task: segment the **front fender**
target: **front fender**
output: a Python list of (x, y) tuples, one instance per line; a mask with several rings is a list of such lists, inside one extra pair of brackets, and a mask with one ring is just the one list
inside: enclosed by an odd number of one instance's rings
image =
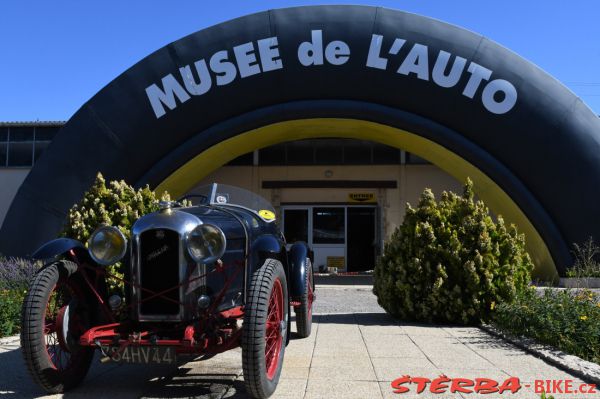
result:
[(74, 239), (66, 238), (59, 238), (48, 242), (35, 251), (31, 258), (41, 260), (56, 259), (71, 250), (75, 250), (78, 252), (82, 252), (87, 253), (85, 246), (79, 241)]
[(272, 258), (280, 260), (280, 255), (282, 251), (282, 246), (281, 242), (271, 235), (266, 234), (257, 238), (252, 245), (252, 247), (250, 248), (252, 256), (255, 258), (256, 264), (263, 264), (259, 261), (263, 261), (268, 258)]
[(297, 242), (293, 244), (288, 253), (288, 261), (290, 265), (290, 295), (293, 300), (298, 300), (305, 294), (306, 284), (305, 285), (308, 269), (307, 258), (311, 258), (311, 254), (307, 244), (303, 242)]

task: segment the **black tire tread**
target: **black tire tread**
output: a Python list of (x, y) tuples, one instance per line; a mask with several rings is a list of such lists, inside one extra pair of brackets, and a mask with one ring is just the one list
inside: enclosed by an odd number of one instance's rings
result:
[(81, 368), (64, 379), (59, 377), (49, 366), (51, 364), (48, 358), (45, 345), (43, 319), (48, 298), (52, 290), (61, 277), (68, 278), (77, 271), (77, 264), (64, 260), (48, 264), (38, 271), (32, 280), (22, 306), (20, 343), (25, 364), (34, 381), (49, 393), (61, 393), (77, 385), (86, 375), (93, 357), (93, 350), (88, 349)]
[(267, 259), (262, 267), (255, 272), (250, 283), (249, 292), (245, 309), (243, 333), (242, 338), (242, 354), (243, 374), (247, 392), (254, 398), (268, 398), (274, 391), (280, 376), (284, 353), (285, 345), (282, 345), (279, 368), (271, 382), (267, 381), (264, 362), (264, 332), (271, 289), (276, 276), (280, 276), (284, 292), (284, 312), (288, 312), (287, 284), (285, 278), (285, 273), (281, 262), (275, 259)]
[(308, 302), (308, 287), (311, 282), (309, 273), (312, 274), (312, 266), (309, 259), (307, 257), (306, 264), (307, 271), (305, 274), (305, 290), (300, 302), (301, 302), (300, 306), (294, 307), (296, 318), (297, 336), (301, 338), (306, 338), (310, 336), (312, 328), (312, 314), (309, 321)]

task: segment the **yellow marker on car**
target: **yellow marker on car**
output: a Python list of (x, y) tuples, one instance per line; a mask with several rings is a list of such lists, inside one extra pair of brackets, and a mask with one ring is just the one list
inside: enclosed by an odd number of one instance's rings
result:
[(275, 219), (275, 215), (272, 211), (266, 210), (259, 210), (259, 214), (264, 220), (269, 221), (273, 220)]

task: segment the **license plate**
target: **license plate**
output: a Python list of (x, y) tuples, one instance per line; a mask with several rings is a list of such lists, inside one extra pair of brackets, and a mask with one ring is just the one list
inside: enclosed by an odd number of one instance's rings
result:
[(102, 347), (104, 353), (108, 355), (112, 361), (126, 363), (149, 364), (173, 364), (176, 360), (176, 353), (174, 347), (164, 346), (134, 346), (130, 345), (122, 349), (117, 346), (106, 346)]

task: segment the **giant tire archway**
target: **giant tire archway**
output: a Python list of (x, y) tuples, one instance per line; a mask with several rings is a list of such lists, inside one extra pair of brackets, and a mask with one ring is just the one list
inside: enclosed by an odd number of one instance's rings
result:
[[(132, 183), (164, 187), (172, 185), (194, 166), (217, 167), (233, 156), (231, 149), (250, 150), (263, 136), (266, 144), (310, 135), (311, 124), (289, 129), (300, 121), (341, 122), (330, 126), (336, 134), (314, 128), (318, 135), (371, 139), (406, 146), (450, 172), (468, 165), (494, 190), (483, 188), (498, 204), (500, 213), (506, 202), (518, 221), (531, 226), (538, 241), (533, 255), (561, 273), (571, 264), (570, 244), (584, 241), (589, 235), (600, 238), (600, 208), (597, 203), (600, 181), (600, 119), (560, 83), (530, 63), (482, 36), (438, 21), (398, 11), (365, 6), (318, 6), (274, 10), (246, 16), (189, 35), (151, 54), (107, 85), (71, 118), (27, 177), (11, 206), (0, 232), (0, 253), (26, 255), (59, 231), (67, 211), (91, 183), (99, 170), (108, 178), (122, 178)], [(198, 163), (198, 154), (213, 163)], [(254, 140), (239, 141), (251, 133)], [(223, 143), (232, 143), (224, 153)]]

